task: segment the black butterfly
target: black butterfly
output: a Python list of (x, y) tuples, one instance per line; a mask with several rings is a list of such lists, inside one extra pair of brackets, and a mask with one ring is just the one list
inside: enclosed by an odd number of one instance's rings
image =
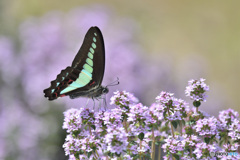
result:
[(102, 34), (98, 27), (91, 27), (86, 34), (82, 45), (76, 56), (73, 61), (71, 66), (61, 71), (61, 72), (54, 81), (51, 81), (51, 86), (43, 91), (45, 93), (45, 97), (48, 97), (49, 100), (54, 100), (59, 97), (68, 96), (72, 99), (82, 96), (83, 97), (88, 97), (95, 98), (107, 93), (109, 88), (101, 86), (102, 81), (104, 73), (105, 63), (105, 55), (104, 42)]

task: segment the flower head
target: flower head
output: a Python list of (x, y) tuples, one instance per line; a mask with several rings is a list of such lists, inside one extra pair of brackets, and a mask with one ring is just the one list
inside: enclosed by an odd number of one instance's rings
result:
[(111, 105), (114, 104), (121, 107), (128, 107), (129, 105), (138, 103), (139, 101), (134, 95), (128, 92), (124, 91), (116, 91), (115, 93), (114, 91), (114, 96), (111, 97), (111, 101), (110, 103)]
[(205, 103), (206, 99), (206, 96), (207, 98), (206, 92), (209, 91), (209, 86), (206, 85), (204, 81), (206, 80), (202, 78), (199, 80), (193, 80), (193, 79), (189, 81), (188, 82), (188, 86), (186, 88), (185, 92), (186, 96), (189, 96), (192, 100), (197, 101), (204, 101)]
[[(174, 94), (166, 92), (161, 92), (159, 96), (156, 97), (156, 101), (158, 105), (159, 106), (152, 106), (158, 111), (156, 112), (161, 112), (161, 115), (160, 113), (156, 113), (156, 115), (160, 115), (160, 117), (164, 116), (164, 118), (169, 120), (172, 121), (177, 120), (181, 120), (185, 117), (189, 107), (187, 103), (184, 100), (175, 98), (174, 95)], [(154, 112), (153, 114), (155, 114)]]

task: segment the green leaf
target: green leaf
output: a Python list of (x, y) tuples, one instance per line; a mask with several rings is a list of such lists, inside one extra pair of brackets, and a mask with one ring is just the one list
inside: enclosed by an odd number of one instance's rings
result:
[(204, 140), (208, 145), (209, 143), (211, 138), (205, 137)]
[(164, 117), (166, 117), (166, 111), (164, 111), (163, 114)]
[(122, 155), (120, 154), (115, 153), (116, 156), (119, 157)]
[(194, 101), (193, 104), (195, 107), (199, 107), (201, 104), (201, 102), (199, 101)]
[(179, 155), (175, 154), (173, 154), (173, 158), (174, 156), (176, 160), (179, 160), (180, 159)]
[(142, 131), (138, 136), (139, 139), (142, 140), (144, 139), (144, 133)]
[(172, 121), (171, 123), (174, 127), (176, 130), (177, 126), (177, 122), (176, 121)]
[(183, 120), (181, 121), (183, 126), (185, 126), (186, 125), (185, 120)]
[(89, 158), (92, 154), (92, 152), (87, 152), (87, 157)]
[(91, 129), (92, 127), (95, 131), (96, 127), (95, 125), (91, 125)]

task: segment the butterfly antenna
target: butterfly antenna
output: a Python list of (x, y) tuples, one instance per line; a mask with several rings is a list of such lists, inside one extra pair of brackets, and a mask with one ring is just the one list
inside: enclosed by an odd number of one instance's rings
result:
[(114, 81), (106, 86), (106, 87), (111, 86), (115, 86), (120, 84), (119, 79), (117, 76), (117, 80)]

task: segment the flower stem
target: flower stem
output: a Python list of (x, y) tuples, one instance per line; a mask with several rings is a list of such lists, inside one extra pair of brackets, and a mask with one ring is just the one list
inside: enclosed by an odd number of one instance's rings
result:
[(154, 160), (155, 156), (155, 140), (154, 129), (152, 126), (152, 146), (151, 150), (152, 150), (151, 156), (152, 160)]
[(126, 133), (128, 133), (127, 124), (126, 118), (124, 118), (123, 124), (126, 131)]
[(91, 128), (89, 124), (89, 129), (90, 135), (92, 135)]
[[(174, 139), (175, 137), (173, 126), (171, 122), (171, 129), (173, 137)], [(170, 115), (170, 114), (169, 110), (167, 110), (168, 114), (169, 117)]]
[(180, 121), (180, 133), (182, 137), (182, 121)]
[(158, 150), (158, 160), (162, 159), (161, 158), (161, 145), (160, 143)]
[(192, 159), (192, 148), (190, 148), (190, 156)]
[[(140, 151), (142, 148), (142, 140), (140, 140)], [(140, 157), (142, 160), (142, 152), (140, 152)]]

